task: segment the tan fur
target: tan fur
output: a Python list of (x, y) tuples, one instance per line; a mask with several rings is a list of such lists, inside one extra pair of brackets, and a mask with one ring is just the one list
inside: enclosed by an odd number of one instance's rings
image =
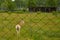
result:
[[(18, 21), (18, 24), (14, 27), (16, 27), (16, 32), (19, 33), (22, 26), (23, 26), (24, 22), (22, 19), (19, 23)], [(18, 27), (18, 31), (17, 29)]]

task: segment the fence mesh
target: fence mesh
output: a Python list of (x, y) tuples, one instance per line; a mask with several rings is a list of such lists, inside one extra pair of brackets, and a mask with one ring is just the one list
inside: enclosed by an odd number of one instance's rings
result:
[[(24, 14), (10, 13), (12, 14), (4, 13), (0, 13), (0, 40), (60, 40), (60, 14), (59, 14), (56, 16), (51, 13), (50, 14), (48, 13), (42, 13), (38, 14), (36, 13), (28, 14)], [(17, 35), (15, 27), (16, 25), (22, 18), (25, 22), (25, 23), (21, 28), (20, 33)]]

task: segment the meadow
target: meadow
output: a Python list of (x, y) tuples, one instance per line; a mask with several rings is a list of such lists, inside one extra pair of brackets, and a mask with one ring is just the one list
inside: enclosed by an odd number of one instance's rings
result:
[[(39, 14), (35, 13), (23, 13), (25, 14), (21, 13), (22, 14), (16, 13), (10, 13), (12, 14), (6, 13), (0, 13), (0, 40), (60, 40), (60, 14), (59, 14), (56, 16), (51, 13), (37, 13)], [(25, 23), (22, 27), (20, 33), (21, 34), (16, 34), (16, 31), (15, 26), (22, 18), (25, 22)]]

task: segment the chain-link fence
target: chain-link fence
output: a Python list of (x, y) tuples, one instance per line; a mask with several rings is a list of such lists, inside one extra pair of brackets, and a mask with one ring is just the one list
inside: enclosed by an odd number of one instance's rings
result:
[[(51, 13), (41, 13), (39, 14), (35, 13), (25, 14), (11, 13), (12, 14), (4, 13), (0, 13), (0, 40), (60, 40), (60, 14), (59, 14), (56, 16)], [(21, 28), (20, 32), (17, 36), (15, 25), (16, 27), (16, 24), (22, 19), (23, 19), (25, 23)]]

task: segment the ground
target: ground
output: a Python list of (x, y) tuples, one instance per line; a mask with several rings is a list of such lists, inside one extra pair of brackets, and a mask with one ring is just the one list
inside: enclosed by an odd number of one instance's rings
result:
[[(38, 13), (40, 14), (34, 13), (26, 13), (24, 14), (20, 13), (22, 14), (14, 13), (10, 13), (12, 14), (6, 13), (0, 13), (0, 40), (60, 40), (60, 14), (59, 14), (56, 16), (51, 13)], [(22, 18), (25, 22), (25, 23), (22, 27), (20, 33), (21, 34), (16, 34), (15, 26)]]

